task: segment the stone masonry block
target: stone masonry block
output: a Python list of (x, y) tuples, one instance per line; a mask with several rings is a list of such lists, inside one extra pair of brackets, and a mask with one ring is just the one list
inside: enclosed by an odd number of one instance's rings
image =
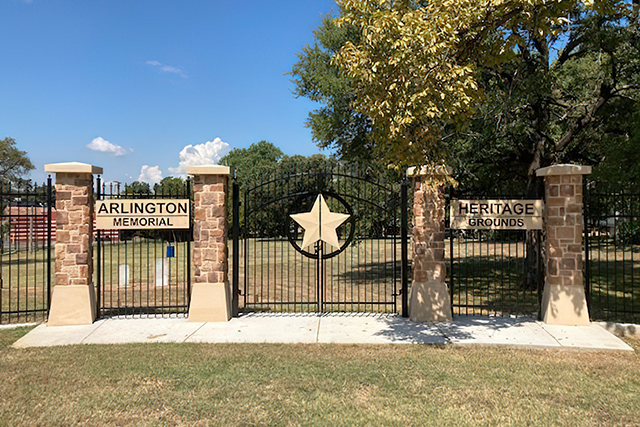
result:
[[(558, 165), (539, 170), (540, 174), (544, 175), (546, 200), (545, 220), (546, 238), (546, 276), (542, 312), (544, 321), (559, 324), (581, 324), (586, 320), (588, 324), (588, 312), (580, 314), (581, 318), (577, 319), (576, 311), (572, 307), (587, 308), (583, 293), (574, 293), (581, 296), (580, 302), (574, 298), (567, 298), (565, 302), (553, 293), (561, 289), (576, 289), (581, 288), (583, 283), (582, 272), (583, 265), (582, 258), (582, 174), (590, 172), (590, 168), (576, 165)], [(561, 291), (557, 294), (561, 296), (566, 293)], [(562, 310), (557, 309), (562, 306)]]
[(565, 197), (573, 197), (575, 193), (574, 192), (574, 186), (570, 184), (564, 184), (560, 186), (560, 196)]
[(561, 239), (574, 239), (574, 231), (575, 231), (574, 227), (568, 227), (564, 226), (566, 227), (557, 227), (556, 230), (556, 238)]

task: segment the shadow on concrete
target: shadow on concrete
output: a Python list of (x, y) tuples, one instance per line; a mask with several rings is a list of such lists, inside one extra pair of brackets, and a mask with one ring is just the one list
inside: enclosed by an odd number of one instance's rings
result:
[(535, 324), (535, 319), (523, 317), (515, 318), (507, 318), (488, 316), (455, 316), (451, 322), (424, 323), (416, 323), (408, 319), (394, 315), (381, 319), (385, 323), (385, 328), (376, 334), (395, 341), (403, 341), (423, 343), (435, 343), (437, 337), (443, 338), (443, 344), (455, 341), (481, 340), (486, 337), (494, 335), (499, 332), (516, 331), (526, 324)]

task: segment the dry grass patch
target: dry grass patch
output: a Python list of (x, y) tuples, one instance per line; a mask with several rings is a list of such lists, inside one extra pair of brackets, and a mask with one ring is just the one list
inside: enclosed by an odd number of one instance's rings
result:
[[(186, 426), (227, 425), (407, 426), (514, 425), (640, 425), (640, 362), (636, 353), (529, 350), (503, 348), (438, 346), (286, 345), (135, 344), (129, 345), (87, 345), (34, 349), (14, 349), (7, 346), (27, 330), (0, 330), (0, 425), (71, 425), (142, 426), (167, 425)], [(629, 339), (629, 343), (640, 350), (640, 340)]]
[[(23, 329), (0, 330), (0, 425), (105, 425), (109, 426), (196, 425), (316, 425), (320, 426), (383, 425), (399, 426), (426, 425), (640, 425), (640, 363), (637, 354), (606, 352), (584, 352), (475, 347), (431, 346), (283, 345), (136, 344), (132, 345), (87, 345), (18, 350), (7, 346), (27, 331)], [(640, 339), (629, 339), (629, 343), (640, 351)]]

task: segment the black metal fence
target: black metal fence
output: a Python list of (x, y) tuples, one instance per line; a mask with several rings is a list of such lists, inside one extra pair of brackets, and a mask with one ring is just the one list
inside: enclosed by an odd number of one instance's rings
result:
[[(406, 311), (406, 288), (408, 274), (406, 226), (407, 201), (406, 188), (399, 183), (388, 183), (381, 175), (362, 170), (341, 167), (332, 169), (298, 172), (269, 177), (258, 183), (249, 184), (241, 191), (239, 182), (234, 182), (234, 233), (232, 275), (235, 294), (240, 294), (239, 309), (245, 311), (335, 312), (398, 312), (401, 300), (404, 315)], [(309, 212), (318, 201), (319, 194), (323, 196), (331, 212), (350, 216), (338, 229), (339, 248), (322, 242), (303, 247), (304, 230), (289, 215)]]
[[(188, 311), (191, 288), (191, 253), (192, 227), (187, 230), (96, 230), (96, 250), (94, 266), (98, 312), (100, 316), (155, 315), (185, 315)], [(186, 181), (183, 187), (164, 192), (146, 193), (122, 191), (119, 185), (102, 185), (98, 177), (96, 200), (130, 198), (149, 199), (188, 199), (192, 201), (191, 181)]]
[(623, 322), (640, 323), (640, 192), (616, 185), (613, 190), (607, 183), (588, 182), (585, 186), (585, 267), (585, 284), (591, 319)]
[[(445, 255), (447, 262), (447, 277), (451, 300), (453, 315), (539, 316), (543, 277), (543, 267), (541, 254), (542, 230), (458, 230), (447, 227), (446, 236), (448, 240)], [(490, 199), (511, 200), (522, 199), (521, 195), (517, 197), (491, 194), (458, 194), (451, 190), (448, 202), (452, 199)], [(449, 204), (447, 205), (446, 220), (448, 225), (450, 220)], [(529, 199), (543, 198), (540, 196)]]
[(46, 320), (50, 305), (52, 266), (52, 244), (55, 216), (51, 180), (50, 176), (42, 186), (28, 186), (18, 189), (8, 183), (0, 185), (0, 323), (10, 323), (33, 322)]

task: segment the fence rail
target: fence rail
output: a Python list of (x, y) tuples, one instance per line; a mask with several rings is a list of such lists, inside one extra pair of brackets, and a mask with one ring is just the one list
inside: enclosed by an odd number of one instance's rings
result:
[(586, 186), (585, 217), (585, 283), (591, 318), (597, 320), (640, 323), (640, 193), (621, 190), (612, 190), (602, 183), (591, 182)]
[[(94, 267), (98, 312), (100, 316), (163, 315), (184, 315), (188, 312), (191, 281), (191, 250), (192, 230), (160, 230), (151, 229), (147, 230), (96, 230), (96, 255), (94, 259)], [(191, 181), (186, 181), (184, 187), (171, 192), (143, 193), (129, 193), (121, 191), (119, 186), (103, 185), (98, 177), (96, 200), (127, 198), (154, 199), (174, 198), (191, 200)]]
[[(541, 230), (461, 230), (450, 228), (451, 221), (449, 209), (452, 200), (510, 200), (523, 199), (522, 193), (517, 195), (497, 193), (457, 193), (452, 188), (448, 196), (446, 214), (448, 244), (445, 253), (448, 271), (447, 276), (453, 315), (539, 316), (543, 283), (541, 242), (543, 238)], [(538, 181), (531, 196), (524, 197), (528, 199), (543, 199), (542, 181)]]
[(40, 186), (17, 189), (10, 184), (0, 184), (0, 323), (15, 323), (41, 321), (46, 319), (50, 305), (52, 264), (51, 251), (53, 228), (53, 196), (50, 176), (46, 183)]
[(539, 314), (542, 282), (540, 272), (539, 257), (532, 255), (531, 251), (540, 251), (540, 235), (539, 231), (529, 232), (536, 235), (532, 244), (524, 231), (490, 231), (478, 230), (462, 233), (453, 230), (450, 236), (446, 255), (449, 260), (449, 271), (448, 275), (453, 313), (455, 315), (525, 315), (535, 317)]

